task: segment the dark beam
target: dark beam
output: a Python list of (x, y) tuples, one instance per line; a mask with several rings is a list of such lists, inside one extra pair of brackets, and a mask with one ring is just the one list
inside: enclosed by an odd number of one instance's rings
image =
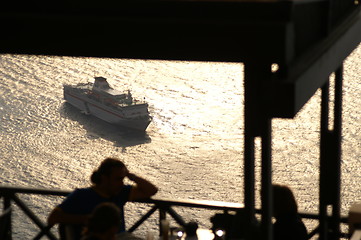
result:
[(336, 70), (339, 66), (351, 53), (358, 45), (361, 41), (361, 14), (359, 8), (354, 14), (345, 19), (339, 26), (332, 31), (328, 37), (318, 42), (315, 46), (311, 48), (302, 55), (286, 69), (286, 73), (279, 73), (285, 76), (280, 76), (266, 86), (269, 90), (268, 92), (269, 105), (268, 110), (271, 117), (293, 118), (297, 113), (319, 88), (325, 84), (330, 74)]
[(103, 57), (160, 59), (177, 60), (226, 61), (236, 62), (261, 59), (270, 62), (284, 63), (292, 61), (296, 55), (313, 42), (321, 38), (325, 33), (321, 30), (326, 28), (327, 0), (279, 1), (271, 0), (267, 1), (237, 0), (220, 1), (204, 0), (193, 1), (187, 0), (174, 0), (90, 1), (63, 1), (51, 2), (42, 0), (36, 1), (27, 1), (19, 0), (10, 2), (0, 8), (0, 27), (2, 31), (2, 37), (0, 41), (0, 53), (6, 53)]

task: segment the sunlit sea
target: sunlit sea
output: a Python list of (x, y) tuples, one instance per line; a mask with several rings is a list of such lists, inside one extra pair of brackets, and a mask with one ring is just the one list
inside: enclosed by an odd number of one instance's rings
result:
[[(243, 203), (243, 65), (238, 63), (220, 63), (88, 58), (10, 55), (0, 55), (0, 163), (1, 169), (0, 184), (15, 186), (69, 190), (90, 185), (89, 177), (91, 173), (105, 157), (117, 157), (124, 161), (130, 170), (150, 180), (160, 188), (157, 198), (211, 200)], [(291, 186), (295, 194), (301, 211), (318, 212), (320, 90), (301, 110), (294, 119), (273, 119), (273, 181)], [(134, 97), (147, 100), (153, 120), (145, 134), (140, 135), (125, 129), (120, 129), (94, 117), (83, 114), (63, 101), (63, 84), (71, 84), (91, 82), (95, 76), (104, 76), (115, 89), (124, 90), (130, 89)], [(342, 146), (342, 214), (346, 214), (351, 204), (361, 200), (361, 77), (361, 45), (345, 60), (344, 73)], [(63, 199), (59, 197), (45, 197), (21, 195), (21, 197), (43, 222), (51, 209)], [(12, 231), (14, 239), (32, 239), (37, 230), (29, 219), (15, 206)], [(202, 226), (209, 227), (211, 213), (203, 210), (176, 208), (186, 221), (195, 220)], [(126, 205), (128, 228), (149, 206), (131, 203)], [(157, 214), (138, 230), (140, 234), (156, 227)], [(257, 190), (260, 186), (259, 165), (257, 160)], [(259, 207), (259, 193), (256, 197)]]

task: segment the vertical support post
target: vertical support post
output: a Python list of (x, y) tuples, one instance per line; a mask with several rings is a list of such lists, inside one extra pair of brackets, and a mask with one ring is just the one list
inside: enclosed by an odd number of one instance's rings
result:
[(271, 125), (271, 120), (264, 117), (264, 121), (262, 123), (262, 136), (261, 134), (262, 142), (262, 197), (262, 230), (263, 234), (262, 235), (262, 239), (273, 239), (273, 229), (272, 225), (273, 209), (273, 202), (272, 179), (272, 158), (271, 160), (272, 152)]
[[(320, 154), (320, 202), (319, 206), (320, 224), (320, 240), (340, 239), (340, 200), (341, 178), (341, 134), (342, 112), (342, 77), (343, 67), (341, 66), (335, 73), (335, 97), (334, 102), (333, 125), (330, 130), (329, 121), (329, 81), (322, 87), (321, 106), (321, 131)], [(331, 210), (331, 214), (330, 219), (328, 216)]]
[[(11, 207), (11, 197), (13, 193), (12, 193), (9, 191), (8, 191), (1, 196), (4, 198), (3, 203), (3, 210), (5, 210)], [(7, 225), (8, 230), (7, 231), (9, 234), (6, 240), (12, 240), (12, 215), (10, 215), (10, 220), (8, 224)]]
[(329, 79), (322, 88), (321, 97), (321, 123), (320, 128), (321, 128), (320, 151), (320, 187), (319, 191), (320, 196), (319, 201), (320, 201), (319, 206), (319, 219), (320, 223), (319, 224), (320, 228), (319, 239), (322, 240), (327, 240), (328, 224), (327, 217), (328, 197), (327, 184), (328, 186), (327, 179), (327, 148), (328, 144), (327, 143), (328, 130), (329, 108), (328, 104), (329, 96)]
[(270, 64), (257, 62), (245, 62), (245, 106), (244, 115), (245, 119), (244, 140), (244, 199), (247, 223), (251, 225), (247, 227), (246, 239), (255, 239), (256, 237), (254, 230), (255, 226), (253, 225), (255, 217), (255, 138), (259, 136), (262, 138), (262, 188), (261, 193), (262, 209), (261, 240), (271, 240), (273, 236), (272, 221), (272, 175), (271, 152), (271, 119), (268, 115), (266, 107), (267, 98), (264, 100), (265, 82), (270, 81), (271, 73), (271, 68)]
[(161, 236), (163, 232), (162, 220), (165, 220), (166, 218), (166, 212), (163, 208), (163, 206), (159, 208), (159, 236)]
[(244, 93), (245, 97), (244, 112), (244, 174), (244, 201), (245, 207), (246, 223), (250, 225), (245, 227), (248, 231), (246, 234), (246, 239), (249, 240), (254, 238), (253, 234), (250, 231), (252, 222), (255, 215), (255, 163), (254, 148), (255, 128), (255, 124), (256, 120), (254, 110), (256, 108), (255, 95), (255, 84), (252, 78), (252, 66), (245, 62), (245, 72)]
[(343, 84), (343, 64), (335, 71), (335, 83), (334, 118), (334, 127), (333, 131), (335, 143), (334, 142), (335, 148), (334, 152), (335, 154), (335, 172), (334, 172), (336, 184), (335, 183), (333, 205), (334, 203), (332, 221), (332, 226), (336, 235), (336, 239), (339, 239), (340, 233), (341, 206), (341, 172), (342, 138), (342, 96), (343, 90), (342, 92)]

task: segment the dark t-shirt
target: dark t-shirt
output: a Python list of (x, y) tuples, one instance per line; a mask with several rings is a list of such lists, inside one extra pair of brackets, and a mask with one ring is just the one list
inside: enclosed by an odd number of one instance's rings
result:
[(85, 236), (80, 239), (82, 240), (101, 240), (97, 237), (93, 236), (88, 235), (90, 236)]
[[(67, 197), (58, 207), (62, 209), (64, 212), (74, 214), (91, 214), (95, 207), (104, 202), (111, 202), (117, 205), (120, 209), (122, 222), (120, 228), (120, 232), (125, 232), (124, 211), (124, 204), (128, 201), (132, 186), (130, 185), (124, 185), (120, 193), (116, 196), (109, 198), (105, 198), (101, 196), (96, 192), (91, 187), (87, 188), (76, 189), (70, 194)], [(81, 232), (81, 227), (80, 225), (78, 231)]]
[(301, 218), (297, 215), (285, 215), (287, 216), (282, 216), (277, 218), (275, 223), (274, 226), (274, 240), (308, 240), (308, 237), (307, 230)]

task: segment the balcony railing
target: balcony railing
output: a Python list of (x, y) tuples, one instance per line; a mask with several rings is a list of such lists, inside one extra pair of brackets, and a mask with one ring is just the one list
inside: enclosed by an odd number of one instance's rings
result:
[[(160, 199), (151, 199), (147, 200), (139, 201), (136, 202), (148, 204), (151, 206), (150, 210), (139, 218), (128, 230), (128, 232), (133, 232), (158, 210), (159, 212), (159, 224), (163, 218), (164, 220), (167, 214), (173, 218), (178, 225), (183, 226), (187, 224), (182, 217), (175, 211), (173, 207), (198, 208), (212, 211), (216, 210), (226, 212), (239, 210), (243, 208), (243, 204), (226, 202), (212, 201), (182, 200)], [(11, 207), (15, 204), (31, 219), (34, 225), (36, 225), (39, 231), (32, 239), (40, 239), (45, 236), (49, 239), (59, 239), (59, 237), (54, 235), (50, 230), (53, 226), (49, 226), (40, 219), (20, 197), (20, 195), (29, 195), (56, 196), (63, 197), (69, 194), (71, 191), (42, 189), (18, 187), (0, 186), (0, 198), (3, 201), (4, 209)], [(310, 219), (317, 220), (319, 215), (313, 213), (299, 213), (303, 219)], [(318, 227), (317, 227), (309, 232), (309, 239), (318, 234)], [(347, 233), (341, 233), (340, 238), (348, 239), (349, 237)], [(347, 217), (341, 217), (341, 224), (347, 224)], [(261, 210), (257, 210), (257, 214), (260, 214)], [(11, 223), (9, 226), (11, 233)], [(160, 229), (160, 223), (159, 225), (159, 231)]]

